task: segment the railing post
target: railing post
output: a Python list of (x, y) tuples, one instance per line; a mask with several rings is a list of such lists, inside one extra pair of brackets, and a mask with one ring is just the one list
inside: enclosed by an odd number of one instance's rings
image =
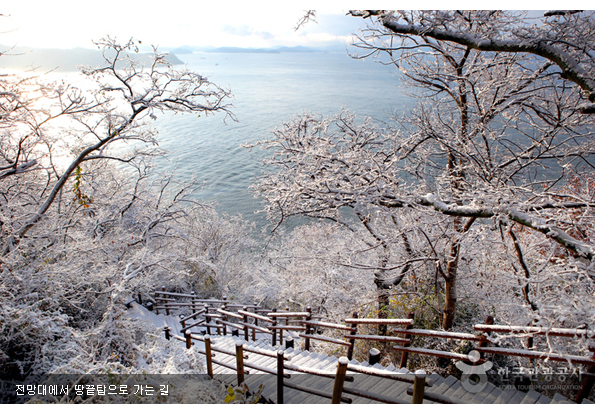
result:
[[(401, 353), (400, 368), (407, 368), (407, 365), (409, 353), (405, 351)], [(412, 339), (412, 335), (408, 335), (410, 336), (405, 337), (409, 339), (409, 342), (402, 345), (405, 347), (409, 347), (411, 344)], [(409, 311), (408, 315), (408, 319), (414, 319), (414, 313)], [(410, 325), (406, 325), (406, 329), (410, 329), (414, 326)]]
[[(355, 347), (356, 340), (351, 338), (350, 342), (350, 346), (348, 348), (347, 354), (347, 358), (350, 360), (354, 359), (353, 358)], [(351, 328), (350, 335), (356, 335), (357, 333), (357, 323), (353, 323)], [(357, 319), (358, 318), (358, 314), (359, 313), (355, 312), (352, 315), (352, 317)]]
[[(170, 315), (170, 311), (168, 306), (167, 304), (167, 300), (164, 300), (164, 304), (166, 308), (166, 314), (169, 315)], [(164, 292), (166, 291), (166, 287), (164, 286), (162, 286), (162, 291)], [(165, 294), (163, 295), (164, 297), (165, 299)]]
[(380, 352), (378, 349), (374, 348), (371, 348), (369, 352), (369, 358), (368, 362), (370, 366), (372, 366), (380, 362)]
[(424, 394), (426, 374), (425, 370), (420, 369), (415, 372), (415, 377), (413, 389), (413, 395), (412, 404), (422, 404), (424, 398)]
[(207, 371), (208, 375), (212, 378), (214, 377), (213, 372), (212, 358), (211, 343), (211, 339), (209, 334), (208, 334), (204, 336), (205, 348), (206, 357), (207, 365)]
[(196, 300), (195, 296), (196, 292), (192, 290), (191, 295), (194, 295), (191, 297), (191, 301), (192, 307), (191, 305), (192, 314), (195, 314), (196, 312)]
[(186, 320), (184, 315), (180, 315), (180, 323), (182, 326), (182, 328), (185, 328), (186, 326)]
[(294, 342), (293, 338), (289, 337), (285, 340), (285, 347), (286, 351), (288, 349), (294, 348)]
[(211, 330), (209, 325), (211, 321), (211, 318), (209, 314), (209, 306), (207, 305), (205, 305), (205, 318), (207, 334), (210, 335), (211, 335)]
[[(494, 323), (494, 317), (490, 315), (486, 316), (485, 325), (493, 325)], [(478, 347), (486, 347), (489, 345), (489, 341), (485, 340), (478, 342)], [(482, 351), (480, 354), (480, 358), (484, 358), (485, 355)], [(488, 336), (489, 336), (493, 333), (489, 331), (487, 332)]]
[(155, 314), (158, 315), (159, 315), (159, 311), (158, 307), (157, 298), (159, 293), (156, 288), (154, 293), (155, 301)]
[(238, 386), (240, 386), (244, 381), (244, 376), (243, 355), (243, 345), (240, 341), (236, 341), (236, 362), (237, 376)]
[[(284, 338), (284, 331), (285, 330), (281, 329), (279, 331), (279, 338), (280, 344), (283, 344)], [(279, 322), (280, 324), (282, 320), (285, 326), (287, 326), (289, 325), (289, 317), (285, 317), (284, 319), (282, 318)], [(285, 309), (286, 312), (290, 312), (290, 308), (287, 306)]]
[[(252, 331), (252, 340), (255, 341), (256, 341), (256, 329), (253, 328)], [(256, 302), (253, 303), (254, 309), (253, 308), (255, 314), (257, 310), (257, 306), (258, 306)], [(255, 317), (254, 319), (254, 325), (257, 326), (258, 326), (258, 321)]]
[[(304, 349), (307, 351), (311, 350), (310, 349), (310, 339), (309, 337), (305, 337), (304, 345)], [(307, 314), (306, 321), (311, 321), (312, 317), (311, 313), (312, 311), (311, 307), (307, 307), (306, 310)], [(306, 334), (310, 334), (311, 330), (311, 326), (310, 325), (306, 325), (305, 335)]]
[(343, 390), (343, 386), (345, 379), (347, 367), (349, 360), (345, 357), (341, 357), (338, 362), (337, 366), (337, 370), (334, 385), (332, 399), (332, 404), (340, 404)]
[(166, 340), (170, 340), (171, 337), (170, 332), (170, 328), (166, 326), (167, 327), (164, 327), (165, 336)]
[(284, 353), (282, 350), (278, 350), (277, 353), (277, 404), (283, 404), (284, 399), (283, 394), (284, 396)]
[[(494, 324), (494, 320), (493, 316), (489, 315), (488, 315), (485, 322), (486, 325), (492, 325)], [(488, 341), (481, 341), (480, 343), (479, 341), (478, 347), (487, 347), (489, 343)], [(488, 332), (488, 335), (491, 335), (491, 332)], [(483, 354), (482, 355), (483, 357)]]
[[(584, 376), (580, 376), (584, 378), (576, 398), (575, 402), (579, 403), (589, 396), (593, 387), (595, 380), (593, 376), (592, 376), (595, 371), (595, 366), (590, 366), (587, 370), (588, 375)], [(592, 359), (595, 359), (595, 345), (588, 346), (588, 351), (592, 352)]]
[(142, 298), (140, 290), (138, 293), (138, 304), (141, 305), (142, 305)]
[[(277, 329), (272, 329), (272, 345), (273, 347), (276, 346), (277, 342)], [(272, 327), (273, 325), (273, 327), (277, 326), (277, 322), (276, 317), (273, 317)], [(272, 310), (273, 313), (276, 313), (278, 309), (274, 308)], [(282, 344), (282, 341), (279, 342)]]
[[(227, 334), (227, 325), (221, 323), (222, 326), (223, 324), (223, 335), (226, 336)], [(228, 322), (229, 320), (229, 319), (228, 315), (224, 314), (223, 317), (223, 321)], [(223, 311), (227, 311), (227, 307), (224, 303), (221, 307), (221, 308)], [(224, 299), (226, 299), (226, 296), (224, 296)]]
[[(249, 341), (249, 328), (247, 324), (248, 324), (248, 317), (245, 313), (243, 316), (244, 328), (244, 337), (245, 341)], [(247, 307), (245, 305), (243, 308), (243, 311), (247, 311)]]
[(185, 331), (186, 347), (187, 349), (191, 349), (192, 344), (191, 337), (191, 332), (188, 330)]

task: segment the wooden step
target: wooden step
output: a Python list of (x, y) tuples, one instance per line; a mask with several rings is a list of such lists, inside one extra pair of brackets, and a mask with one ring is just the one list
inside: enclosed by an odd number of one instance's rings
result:
[(572, 401), (568, 398), (558, 393), (556, 393), (553, 397), (551, 403), (552, 404), (572, 404)]
[(452, 399), (454, 401), (462, 401), (462, 397), (468, 393), (467, 389), (465, 387), (461, 385), (461, 387), (460, 388), (453, 392), (448, 394), (448, 397)]
[(468, 393), (468, 395), (463, 396), (462, 399), (476, 403), (480, 403), (496, 388), (493, 384), (488, 382), (486, 386), (485, 386), (483, 390), (477, 393)]
[(495, 388), (486, 396), (485, 397), (479, 404), (494, 404), (495, 402), (502, 393), (502, 390)]
[(530, 389), (525, 395), (523, 399), (520, 404), (535, 404), (539, 399), (541, 395), (541, 394), (532, 389)]
[(542, 394), (536, 403), (537, 404), (550, 404), (552, 401), (552, 399)]
[(517, 390), (516, 392), (510, 400), (509, 403), (512, 404), (521, 404), (522, 400), (523, 401), (527, 394), (526, 392), (520, 391)]
[(509, 389), (504, 389), (498, 398), (494, 403), (495, 404), (508, 404), (517, 391), (516, 389), (512, 388), (507, 388)]

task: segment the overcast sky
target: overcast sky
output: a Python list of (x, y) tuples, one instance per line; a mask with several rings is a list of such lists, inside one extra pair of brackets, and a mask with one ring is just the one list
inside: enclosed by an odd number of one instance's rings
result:
[[(93, 47), (93, 41), (109, 35), (123, 41), (133, 38), (142, 40), (144, 44), (165, 47), (174, 47), (183, 45), (216, 46), (265, 47), (280, 45), (291, 46), (301, 45), (312, 46), (328, 45), (349, 41), (351, 33), (357, 31), (363, 20), (345, 16), (346, 9), (362, 7), (352, 2), (324, 1), (316, 0), (315, 5), (293, 1), (265, 1), (177, 0), (146, 0), (142, 1), (120, 0), (73, 1), (69, 0), (12, 0), (0, 5), (0, 44), (52, 48)], [(421, 8), (472, 8), (477, 2), (428, 1), (418, 0), (414, 5)], [(294, 27), (307, 8), (318, 8), (318, 24), (310, 23), (296, 32)], [(526, 4), (505, 0), (496, 4), (482, 4), (482, 7), (517, 8), (536, 7), (535, 1)], [(554, 0), (539, 1), (540, 8), (550, 8), (547, 3)], [(381, 7), (376, 3), (375, 8), (393, 8), (392, 4)], [(556, 6), (571, 8), (576, 4), (565, 4)]]
[(92, 1), (32, 1), (23, 0), (6, 2), (0, 7), (0, 11), (4, 16), (0, 18), (0, 44), (52, 48), (93, 47), (92, 41), (100, 39), (107, 35), (114, 36), (123, 41), (133, 37), (140, 40), (145, 44), (154, 44), (163, 47), (186, 45), (198, 45), (256, 47), (305, 45), (314, 46), (348, 41), (352, 32), (356, 31), (361, 20), (344, 16), (346, 12), (337, 7), (319, 11), (318, 24), (310, 23), (297, 32), (293, 29), (307, 7), (288, 7), (286, 1), (277, 1), (268, 6), (250, 2), (255, 7), (237, 6), (230, 2), (212, 1), (205, 6), (206, 1), (183, 1), (173, 0), (157, 2), (153, 1), (105, 0)]

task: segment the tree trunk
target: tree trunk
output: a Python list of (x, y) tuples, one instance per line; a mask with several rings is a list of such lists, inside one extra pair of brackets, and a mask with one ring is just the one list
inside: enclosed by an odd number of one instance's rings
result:
[[(383, 275), (385, 275), (381, 272), (375, 274), (375, 278), (374, 282), (377, 288), (378, 314), (378, 319), (387, 319), (389, 311), (390, 303), (390, 287), (385, 281)], [(387, 331), (387, 325), (378, 325), (378, 335), (386, 335)]]
[[(407, 263), (399, 275), (389, 282), (385, 278), (385, 274), (381, 270), (375, 273), (375, 282), (377, 289), (378, 311), (378, 319), (387, 319), (390, 308), (390, 290), (394, 287), (398, 286), (411, 268), (411, 264)], [(407, 235), (404, 232), (401, 236), (406, 251), (409, 259), (413, 256), (413, 251)], [(385, 244), (385, 251), (380, 262), (383, 268), (387, 266), (390, 252)], [(378, 325), (378, 335), (386, 335), (388, 330), (386, 325)], [(393, 216), (393, 222), (396, 223)]]
[(462, 227), (461, 225), (461, 218), (455, 218), (453, 221), (453, 229), (455, 233), (451, 242), (449, 255), (446, 269), (445, 290), (445, 299), (443, 312), (442, 327), (446, 330), (452, 328), (454, 321), (456, 312), (457, 300), (456, 282), (458, 267), (458, 261), (460, 253), (460, 242), (463, 235), (465, 233), (469, 230), (476, 219), (471, 217)]
[[(452, 328), (454, 321), (456, 311), (457, 299), (456, 283), (460, 245), (458, 240), (454, 240), (451, 242), (449, 256), (446, 268), (446, 273), (447, 277), (445, 280), (445, 297), (442, 322), (442, 328), (446, 330)], [(455, 231), (459, 232), (460, 219), (456, 218), (454, 222)]]

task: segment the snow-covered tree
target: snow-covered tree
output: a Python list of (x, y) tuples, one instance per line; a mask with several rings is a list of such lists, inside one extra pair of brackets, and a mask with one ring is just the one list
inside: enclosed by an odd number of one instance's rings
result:
[(539, 60), (551, 62), (547, 68), (551, 74), (574, 83), (582, 90), (581, 97), (583, 101), (578, 107), (582, 113), (595, 114), (595, 59), (593, 55), (593, 42), (595, 34), (595, 22), (593, 11), (575, 10), (552, 10), (545, 12), (541, 18), (534, 13), (503, 11), (484, 11), (480, 12), (454, 11), (427, 12), (423, 11), (354, 10), (348, 13), (353, 16), (367, 18), (374, 16), (376, 20), (375, 25), (366, 35), (390, 40), (379, 47), (372, 45), (371, 50), (380, 50), (389, 52), (402, 50), (401, 45), (394, 45), (392, 40), (411, 40), (407, 49), (429, 50), (434, 45), (447, 44), (456, 44), (463, 48), (479, 52), (525, 54), (536, 55)]
[[(167, 283), (191, 289), (205, 273), (214, 279), (230, 272), (242, 259), (238, 257), (251, 244), (244, 224), (218, 218), (212, 208), (192, 200), (193, 182), (177, 182), (175, 173), (161, 177), (151, 173), (153, 156), (160, 153), (156, 146), (156, 132), (150, 123), (160, 112), (196, 114), (222, 112), (233, 118), (228, 109), (229, 92), (216, 86), (199, 74), (185, 70), (176, 70), (155, 50), (151, 65), (144, 66), (135, 58), (136, 46), (132, 40), (122, 45), (109, 38), (99, 43), (105, 58), (105, 67), (83, 69), (77, 83), (62, 82), (45, 84), (41, 78), (16, 74), (0, 76), (0, 243), (3, 249), (0, 264), (0, 374), (23, 375), (32, 372), (69, 371), (84, 373), (90, 371), (137, 371), (146, 353), (138, 346), (147, 342), (142, 335), (153, 332), (127, 318), (121, 303), (134, 292), (146, 292)], [(221, 279), (209, 290), (218, 292), (227, 279)]]
[[(369, 252), (369, 247), (357, 236), (334, 223), (313, 223), (299, 226), (287, 233), (277, 234), (274, 240), (269, 242), (266, 256), (270, 265), (267, 269), (267, 281), (274, 284), (274, 304), (280, 308), (290, 307), (295, 310), (303, 311), (310, 306), (315, 313), (336, 322), (340, 322), (354, 311), (372, 305), (374, 298), (373, 270), (363, 271), (361, 265), (370, 264), (370, 268), (374, 267), (374, 254)], [(350, 269), (349, 262), (353, 265)]]
[[(4, 223), (3, 250), (4, 255), (12, 251), (48, 211), (69, 180), (82, 163), (100, 159), (114, 159), (126, 162), (132, 160), (139, 153), (118, 154), (118, 145), (137, 141), (146, 144), (155, 143), (155, 131), (147, 126), (147, 118), (156, 118), (156, 112), (209, 113), (219, 111), (229, 112), (226, 102), (230, 94), (225, 90), (216, 86), (199, 74), (185, 70), (175, 70), (167, 61), (165, 55), (155, 51), (151, 67), (144, 67), (130, 55), (139, 51), (132, 40), (123, 45), (109, 38), (98, 43), (103, 50), (106, 66), (99, 68), (86, 67), (81, 72), (91, 80), (91, 92), (66, 83), (56, 83), (51, 86), (38, 85), (23, 90), (11, 88), (23, 84), (19, 79), (7, 81), (3, 86), (11, 87), (3, 92), (3, 115), (7, 115), (8, 120), (3, 132), (3, 153), (2, 178), (36, 168), (46, 171), (50, 180), (35, 204), (22, 203), (36, 210), (25, 216)], [(72, 151), (73, 158), (67, 158), (67, 167), (59, 167), (54, 160), (61, 147)], [(42, 158), (46, 160), (42, 166), (36, 167)], [(85, 200), (80, 201), (84, 206)]]
[[(494, 43), (523, 35), (550, 35), (551, 47), (559, 47), (580, 60), (581, 72), (592, 72), (593, 41), (566, 42), (566, 36), (592, 35), (593, 14), (568, 14), (544, 21), (558, 30), (524, 26), (520, 14), (501, 12), (351, 12), (363, 16), (378, 15), (356, 39), (355, 45), (369, 52), (361, 57), (386, 54), (419, 99), (418, 107), (395, 117), (391, 124), (357, 119), (348, 112), (327, 119), (308, 112), (274, 130), (273, 137), (256, 143), (273, 150), (273, 156), (265, 163), (276, 168), (264, 174), (254, 188), (266, 200), (268, 215), (278, 223), (297, 215), (328, 219), (351, 227), (358, 221), (368, 232), (368, 242), (378, 250), (377, 284), (397, 286), (415, 261), (434, 262), (436, 272), (444, 281), (443, 328), (451, 328), (455, 319), (458, 278), (477, 275), (484, 269), (475, 267), (473, 273), (459, 271), (482, 247), (487, 255), (503, 248), (499, 266), (515, 273), (516, 285), (505, 282), (501, 287), (526, 295), (520, 303), (529, 309), (528, 321), (551, 315), (550, 322), (559, 319), (547, 304), (539, 304), (543, 275), (550, 274), (552, 292), (571, 282), (578, 301), (592, 302), (594, 244), (586, 238), (577, 236), (582, 228), (592, 226), (593, 198), (567, 193), (563, 188), (571, 176), (591, 171), (595, 151), (593, 115), (584, 114), (588, 88), (574, 85), (556, 62), (535, 52), (514, 52), (479, 48), (473, 43), (454, 41), (434, 33), (440, 30)], [(577, 308), (573, 322), (590, 324), (594, 313)], [(536, 242), (541, 253), (528, 261), (525, 249), (536, 252)], [(518, 239), (519, 231), (530, 232), (531, 238)], [(419, 30), (400, 30), (398, 22)], [(465, 241), (470, 237), (477, 241), (474, 245)], [(550, 260), (553, 250), (559, 260)]]

